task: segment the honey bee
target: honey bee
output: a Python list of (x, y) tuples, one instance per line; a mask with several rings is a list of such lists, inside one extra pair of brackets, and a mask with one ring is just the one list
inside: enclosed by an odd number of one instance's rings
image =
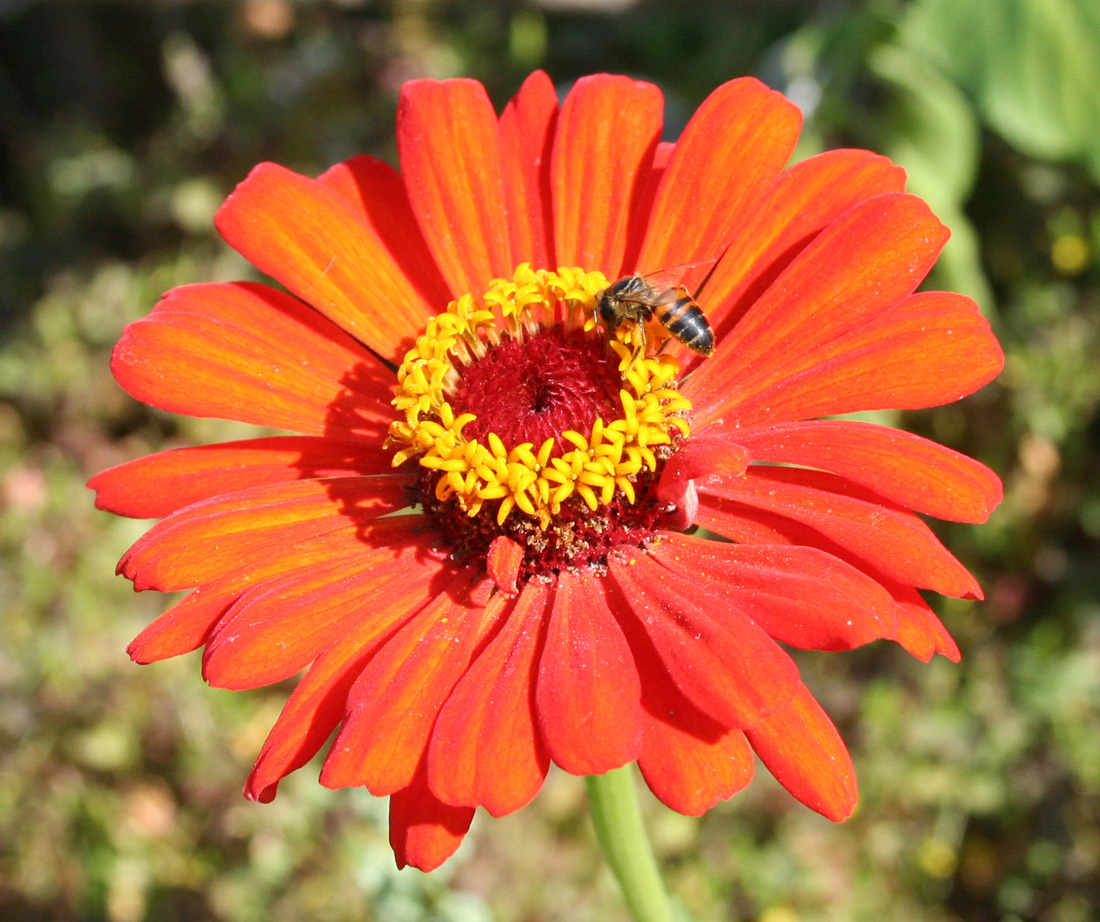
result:
[(620, 279), (597, 296), (595, 315), (609, 339), (617, 329), (627, 322), (634, 325), (634, 352), (630, 361), (631, 366), (644, 353), (648, 343), (644, 324), (654, 318), (678, 341), (703, 356), (710, 356), (716, 347), (714, 333), (702, 310), (687, 289), (676, 281), (692, 266), (671, 269), (645, 276), (630, 276)]

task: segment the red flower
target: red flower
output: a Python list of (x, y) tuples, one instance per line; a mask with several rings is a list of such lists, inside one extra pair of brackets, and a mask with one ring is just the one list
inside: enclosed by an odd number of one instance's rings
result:
[[(948, 234), (922, 201), (903, 192), (904, 171), (863, 150), (832, 151), (784, 169), (801, 128), (797, 108), (753, 79), (732, 80), (708, 97), (676, 144), (660, 143), (662, 96), (654, 86), (604, 74), (578, 81), (560, 109), (547, 76), (536, 72), (498, 118), (476, 81), (415, 81), (403, 88), (396, 122), (401, 171), (359, 156), (311, 180), (269, 163), (255, 168), (216, 216), (224, 239), (292, 294), (254, 283), (193, 285), (171, 290), (148, 317), (129, 326), (113, 355), (113, 373), (132, 396), (166, 410), (239, 420), (301, 434), (157, 453), (93, 477), (100, 507), (128, 516), (165, 517), (127, 552), (119, 568), (140, 589), (195, 590), (138, 636), (129, 651), (142, 664), (204, 647), (203, 675), (218, 688), (253, 688), (303, 673), (248, 778), (246, 796), (265, 801), (337, 731), (320, 780), (391, 796), (391, 838), (399, 863), (434, 868), (456, 848), (478, 806), (501, 816), (533, 798), (552, 761), (574, 774), (600, 773), (636, 760), (653, 793), (675, 810), (697, 815), (749, 783), (755, 752), (794, 797), (835, 821), (850, 815), (857, 793), (846, 747), (779, 645), (835, 651), (889, 637), (923, 660), (958, 650), (917, 590), (980, 599), (980, 587), (915, 513), (980, 523), (1002, 497), (998, 477), (978, 463), (924, 439), (877, 425), (819, 418), (863, 410), (931, 407), (968, 395), (999, 373), (1003, 355), (972, 300), (954, 293), (916, 293)], [(596, 298), (615, 278), (680, 265), (714, 331), (718, 349), (707, 359), (671, 341), (661, 354), (632, 358), (639, 329), (593, 330)]]

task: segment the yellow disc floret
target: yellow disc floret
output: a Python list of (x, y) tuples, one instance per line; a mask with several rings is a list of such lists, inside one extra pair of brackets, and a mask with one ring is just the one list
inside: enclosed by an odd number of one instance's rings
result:
[(631, 351), (619, 334), (609, 344), (619, 358), (623, 381), (615, 419), (594, 418), (587, 432), (567, 430), (542, 442), (507, 445), (491, 430), (484, 439), (466, 438), (462, 432), (476, 417), (470, 413), (457, 413), (451, 402), (462, 368), (479, 360), (504, 339), (520, 341), (554, 325), (593, 330), (596, 298), (609, 284), (603, 273), (565, 267), (553, 273), (521, 264), (510, 279), (494, 279), (480, 298), (467, 294), (450, 303), (446, 312), (432, 318), (398, 370), (398, 385), (393, 403), (404, 418), (391, 423), (387, 446), (397, 447), (395, 467), (418, 455), (421, 466), (440, 473), (434, 488), (438, 501), (453, 501), (470, 516), (477, 515), (487, 503), (497, 501), (496, 518), (500, 525), (516, 510), (539, 521), (543, 528), (571, 497), (577, 497), (592, 511), (611, 502), (617, 492), (633, 504), (637, 474), (656, 471), (660, 449), (690, 430), (684, 415), (691, 405), (674, 387), (680, 365), (670, 356), (646, 356), (631, 362)]

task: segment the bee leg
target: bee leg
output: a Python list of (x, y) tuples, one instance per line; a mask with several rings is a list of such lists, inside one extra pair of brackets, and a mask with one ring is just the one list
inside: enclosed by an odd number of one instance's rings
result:
[(632, 338), (634, 341), (634, 347), (628, 368), (632, 368), (638, 359), (645, 356), (648, 344), (646, 332), (643, 324), (639, 323), (634, 328), (632, 332)]
[(612, 351), (610, 345), (610, 332), (605, 326), (601, 326), (597, 311), (593, 310), (592, 316), (593, 326), (593, 331), (598, 331), (603, 334), (604, 348), (604, 356), (605, 360), (611, 359)]

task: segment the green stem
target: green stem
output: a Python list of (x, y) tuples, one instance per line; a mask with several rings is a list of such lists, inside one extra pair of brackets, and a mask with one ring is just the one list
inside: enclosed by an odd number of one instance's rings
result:
[(635, 922), (671, 922), (669, 904), (654, 855), (641, 820), (632, 768), (628, 765), (601, 775), (592, 775), (585, 778), (593, 821), (599, 842), (611, 868), (622, 889), (630, 912)]

